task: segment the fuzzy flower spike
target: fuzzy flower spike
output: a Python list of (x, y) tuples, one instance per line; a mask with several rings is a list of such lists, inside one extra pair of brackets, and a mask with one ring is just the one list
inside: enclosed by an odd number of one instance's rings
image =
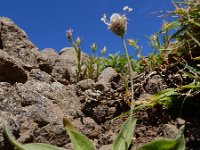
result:
[[(117, 13), (115, 13), (110, 17), (110, 21), (107, 21), (105, 13), (104, 15), (101, 19), (101, 21), (103, 21), (107, 26), (108, 24), (108, 29), (109, 29), (115, 34), (121, 37), (123, 37), (127, 29), (127, 18), (125, 14), (122, 15)], [(122, 10), (127, 11), (129, 12), (133, 10), (130, 8), (127, 7), (129, 6), (125, 6), (126, 8)]]

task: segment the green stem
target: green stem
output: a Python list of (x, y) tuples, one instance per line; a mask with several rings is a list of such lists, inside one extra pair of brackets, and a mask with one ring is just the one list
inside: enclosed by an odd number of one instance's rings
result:
[(77, 69), (78, 67), (77, 71), (78, 69), (77, 74), (77, 81), (81, 81), (80, 80), (81, 75), (80, 77), (81, 71), (81, 50), (76, 44), (73, 40), (73, 38), (71, 41), (73, 46), (75, 49), (77, 56), (78, 64), (76, 65), (78, 65)]
[(124, 48), (128, 62), (129, 71), (131, 79), (131, 108), (130, 117), (133, 117), (133, 111), (134, 107), (133, 103), (134, 99), (133, 88), (133, 73), (134, 75), (133, 70), (131, 66), (131, 63), (129, 57), (127, 48), (126, 43), (124, 37), (125, 36), (120, 37), (122, 38), (122, 40)]

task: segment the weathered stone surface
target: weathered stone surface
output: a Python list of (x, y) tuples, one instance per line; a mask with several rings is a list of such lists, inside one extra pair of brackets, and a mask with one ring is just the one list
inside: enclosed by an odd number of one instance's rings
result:
[(85, 115), (92, 118), (93, 120), (99, 124), (104, 123), (108, 120), (117, 116), (128, 109), (128, 105), (126, 104), (125, 103), (121, 95), (115, 91), (111, 90), (104, 92), (102, 92), (98, 90), (93, 89), (89, 89), (87, 90), (86, 90), (81, 93), (84, 98), (83, 104), (82, 106), (82, 110)]
[(65, 85), (69, 85), (70, 81), (74, 80), (73, 79), (72, 74), (71, 74), (73, 71), (69, 69), (66, 65), (66, 63), (60, 61), (56, 63), (51, 73), (51, 74), (54, 78), (55, 80)]
[(0, 82), (7, 82), (11, 84), (18, 83), (25, 83), (27, 80), (27, 75), (24, 69), (19, 65), (18, 65), (16, 61), (5, 52), (1, 50), (0, 51)]
[(176, 122), (177, 122), (179, 126), (183, 125), (187, 122), (183, 119), (181, 118), (176, 118)]
[(40, 69), (50, 74), (51, 73), (53, 68), (55, 64), (57, 59), (58, 59), (58, 53), (56, 53), (54, 49), (48, 48), (47, 48), (43, 50), (37, 55), (37, 59), (38, 63)]
[[(78, 118), (85, 115), (81, 111), (81, 104), (79, 99), (74, 92), (69, 89), (72, 89), (63, 85), (58, 82), (53, 82), (49, 83), (44, 80), (39, 80), (33, 77), (24, 84), (17, 84), (15, 87), (7, 83), (0, 82), (0, 90), (1, 94), (0, 101), (0, 119), (8, 123), (11, 130), (19, 133), (18, 141), (23, 142), (31, 141), (34, 142), (39, 142), (50, 143), (55, 145), (62, 146), (69, 142), (68, 135), (67, 137), (62, 124), (62, 120), (64, 116), (70, 116), (70, 118)], [(90, 118), (86, 118), (81, 121), (80, 119), (75, 119), (73, 122), (77, 128), (81, 130), (84, 134), (97, 137), (101, 128)], [(2, 143), (1, 144), (0, 150), (4, 148), (4, 144)], [(0, 141), (3, 142), (2, 137)]]
[(171, 124), (166, 124), (163, 126), (163, 130), (162, 130), (164, 137), (169, 139), (173, 139), (177, 137), (179, 131), (176, 126), (175, 126)]
[[(76, 72), (77, 68), (77, 56), (76, 52), (74, 48), (68, 47), (70, 48), (64, 48), (60, 51), (58, 59), (57, 59), (54, 67), (51, 74), (57, 81), (65, 85), (68, 85), (70, 83), (75, 83), (77, 80), (77, 76)], [(88, 55), (84, 53), (82, 53), (81, 56), (82, 56), (82, 60), (87, 60)]]
[(38, 49), (35, 46), (28, 38), (25, 32), (17, 26), (14, 22), (9, 19), (4, 17), (0, 17), (0, 48), (14, 58), (17, 62), (19, 64), (27, 68), (32, 68), (37, 66), (36, 55), (38, 53)]
[(112, 144), (108, 144), (110, 145), (103, 145), (103, 146), (98, 149), (100, 150), (112, 150)]
[(119, 74), (112, 68), (110, 67), (106, 68), (105, 68), (100, 75), (98, 79), (98, 81), (95, 85), (95, 87), (97, 90), (104, 91), (108, 90), (110, 87), (110, 83), (113, 82), (119, 82), (120, 78)]
[(154, 94), (158, 92), (167, 88), (168, 87), (166, 82), (164, 80), (160, 75), (155, 75), (153, 76), (149, 79), (148, 80), (145, 87), (145, 91), (148, 91), (149, 94)]
[(45, 72), (40, 70), (41, 69), (33, 69), (29, 72), (28, 79), (28, 80), (32, 80), (33, 82), (37, 81), (40, 82), (38, 81), (42, 82), (51, 83), (55, 81), (52, 76)]
[(92, 79), (84, 79), (86, 80), (82, 80), (80, 81), (76, 84), (78, 89), (80, 89), (82, 91), (89, 90), (87, 89), (92, 89), (95, 83), (94, 82)]

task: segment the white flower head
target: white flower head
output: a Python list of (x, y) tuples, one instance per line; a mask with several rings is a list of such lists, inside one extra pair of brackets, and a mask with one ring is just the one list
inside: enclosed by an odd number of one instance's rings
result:
[(125, 15), (121, 15), (117, 13), (114, 13), (110, 18), (110, 20), (109, 29), (114, 33), (119, 36), (123, 36), (127, 29), (127, 19)]
[[(109, 22), (107, 19), (105, 13), (101, 19), (101, 21), (105, 23), (107, 26), (108, 24), (108, 29), (109, 29), (114, 33), (117, 35), (122, 37), (125, 33), (127, 29), (127, 19), (126, 14), (128, 13), (121, 14), (117, 13), (113, 13), (111, 16)], [(133, 9), (127, 6), (126, 6), (122, 9), (127, 12), (131, 12)]]

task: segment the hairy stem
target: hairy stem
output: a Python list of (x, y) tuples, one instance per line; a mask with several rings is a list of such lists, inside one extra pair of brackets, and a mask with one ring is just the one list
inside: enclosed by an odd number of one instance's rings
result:
[(131, 80), (131, 108), (130, 117), (134, 116), (133, 115), (133, 111), (134, 107), (133, 103), (134, 99), (133, 88), (133, 74), (134, 74), (133, 70), (131, 66), (131, 62), (128, 54), (128, 51), (124, 37), (125, 36), (120, 37), (122, 38), (122, 40), (124, 48), (128, 62), (128, 66)]
[(77, 46), (73, 40), (72, 38), (72, 44), (75, 49), (77, 56), (78, 63), (77, 66), (77, 81), (80, 81), (81, 73), (81, 49), (78, 47)]

